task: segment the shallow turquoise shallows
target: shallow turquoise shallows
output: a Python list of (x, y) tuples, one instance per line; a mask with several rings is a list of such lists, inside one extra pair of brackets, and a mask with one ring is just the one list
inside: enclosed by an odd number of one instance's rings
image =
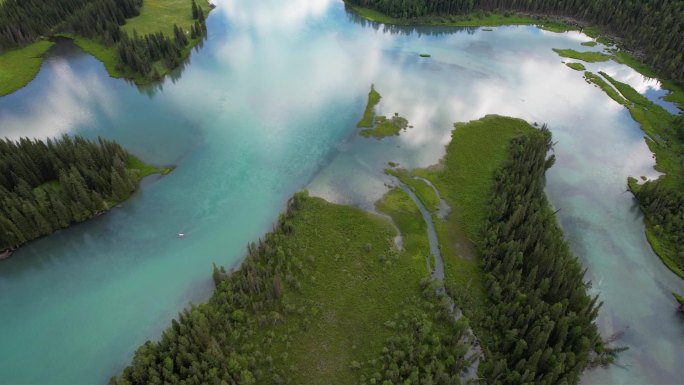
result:
[[(65, 40), (50, 51), (38, 77), (24, 89), (0, 99), (0, 136), (46, 138), (64, 133), (115, 139), (150, 164), (179, 166), (170, 176), (148, 178), (132, 198), (107, 214), (31, 243), (0, 263), (0, 383), (102, 384), (122, 370), (140, 344), (157, 337), (183, 307), (206, 300), (212, 289), (211, 262), (235, 267), (243, 257), (246, 244), (267, 232), (290, 195), (303, 188), (332, 201), (369, 208), (386, 190), (382, 170), (390, 160), (408, 168), (434, 165), (443, 154), (454, 122), (475, 119), (492, 112), (548, 124), (553, 132), (558, 161), (548, 174), (547, 191), (574, 251), (585, 265), (595, 293), (605, 302), (598, 321), (604, 336), (625, 331), (618, 343), (632, 348), (620, 356), (620, 365), (586, 372), (584, 384), (677, 383), (684, 377), (684, 317), (677, 315), (670, 291), (684, 292), (684, 285), (660, 263), (645, 240), (642, 217), (625, 183), (628, 176), (658, 177), (642, 132), (623, 107), (583, 80), (582, 74), (565, 66), (551, 48), (588, 49), (579, 44), (589, 38), (579, 33), (556, 34), (531, 27), (500, 27), (491, 32), (444, 28), (390, 29), (362, 21), (347, 12), (338, 0), (225, 0), (209, 15), (207, 40), (184, 68), (158, 86), (139, 89), (123, 80), (109, 78), (102, 64)], [(356, 128), (371, 83), (383, 95), (377, 111), (387, 115), (398, 112), (414, 126), (396, 137), (379, 140), (360, 137)], [(603, 70), (655, 100), (663, 94), (657, 82), (646, 80), (625, 66), (611, 62), (586, 65), (590, 71)]]

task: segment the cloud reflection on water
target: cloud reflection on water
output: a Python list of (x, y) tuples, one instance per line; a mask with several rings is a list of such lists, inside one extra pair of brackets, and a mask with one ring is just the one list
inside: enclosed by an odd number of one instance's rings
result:
[(118, 112), (118, 101), (115, 96), (108, 92), (99, 74), (91, 71), (85, 72), (75, 70), (67, 59), (53, 58), (46, 61), (41, 70), (40, 76), (46, 89), (41, 90), (40, 100), (33, 100), (25, 105), (20, 111), (0, 110), (2, 125), (2, 135), (12, 139), (24, 137), (47, 138), (70, 132), (76, 127), (82, 126), (93, 123), (94, 114), (90, 111), (92, 107), (99, 109), (108, 116), (112, 116)]

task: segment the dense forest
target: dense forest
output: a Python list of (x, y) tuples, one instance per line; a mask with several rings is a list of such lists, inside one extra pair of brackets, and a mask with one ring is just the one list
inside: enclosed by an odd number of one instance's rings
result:
[(45, 141), (25, 139), (15, 142), (8, 140), (0, 141), (0, 242), (0, 251), (15, 248), (28, 241), (66, 227), (71, 223), (83, 221), (105, 210), (113, 203), (127, 198), (134, 189), (138, 176), (125, 166), (131, 157), (118, 143), (101, 139), (95, 143), (79, 137), (64, 136), (58, 139)]
[(107, 43), (115, 43), (120, 37), (120, 31), (119, 26), (124, 24), (126, 19), (138, 15), (143, 0), (65, 0), (55, 1), (33, 0), (6, 0), (0, 4), (0, 52), (12, 48), (19, 47), (29, 44), (43, 36), (49, 36), (56, 32), (73, 32), (85, 37), (98, 37)]
[(554, 156), (547, 159), (546, 155), (551, 146), (551, 133), (545, 128), (516, 138), (511, 143), (508, 161), (497, 173), (481, 250), (483, 269), (486, 275), (486, 284), (491, 307), (485, 316), (483, 325), (494, 337), (486, 345), (490, 355), (481, 368), (489, 384), (576, 384), (583, 370), (588, 364), (594, 353), (603, 353), (603, 345), (594, 322), (598, 312), (597, 297), (591, 298), (587, 295), (587, 284), (583, 283), (584, 271), (569, 249), (551, 211), (544, 193), (544, 173), (554, 162)]
[(481, 11), (519, 12), (547, 16), (572, 17), (582, 22), (597, 26), (607, 32), (620, 37), (625, 47), (642, 54), (644, 61), (664, 76), (671, 78), (681, 84), (684, 83), (684, 1), (656, 0), (651, 1), (611, 0), (571, 0), (567, 1), (545, 0), (362, 0), (348, 0), (351, 4), (377, 10), (392, 17), (411, 20), (431, 16), (463, 15)]
[(181, 28), (174, 24), (174, 35), (170, 37), (161, 33), (129, 36), (119, 27), (129, 18), (139, 15), (143, 0), (67, 0), (55, 2), (48, 2), (41, 0), (8, 0), (0, 4), (0, 53), (8, 49), (25, 46), (44, 36), (50, 36), (57, 33), (71, 33), (97, 41), (115, 50), (118, 54), (120, 61), (117, 65), (117, 70), (123, 73), (148, 79), (158, 79), (160, 75), (154, 65), (160, 61), (166, 68), (175, 68), (180, 64), (190, 41), (204, 36), (206, 32), (204, 11), (193, 0), (188, 2), (188, 12), (196, 22), (190, 27), (189, 39)]

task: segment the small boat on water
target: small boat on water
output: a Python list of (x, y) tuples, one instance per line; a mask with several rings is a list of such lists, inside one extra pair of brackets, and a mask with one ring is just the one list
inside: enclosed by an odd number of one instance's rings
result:
[(178, 238), (182, 238), (186, 235), (182, 232), (180, 232), (177, 234)]
[(2, 260), (10, 257), (14, 251), (14, 249), (7, 249), (1, 252), (0, 253), (0, 260)]

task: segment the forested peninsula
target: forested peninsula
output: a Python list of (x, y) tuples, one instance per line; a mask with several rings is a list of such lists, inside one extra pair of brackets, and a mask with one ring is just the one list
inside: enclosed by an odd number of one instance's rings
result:
[(205, 17), (211, 6), (203, 0), (200, 5), (193, 0), (176, 0), (160, 7), (154, 1), (132, 0), (69, 0), (54, 2), (47, 2), (40, 0), (7, 0), (0, 3), (0, 61), (3, 65), (0, 69), (0, 96), (14, 91), (26, 85), (38, 71), (42, 56), (52, 44), (48, 39), (59, 36), (71, 38), (83, 49), (92, 54), (104, 63), (111, 76), (128, 78), (140, 84), (157, 80), (179, 66), (189, 54), (192, 47), (200, 42), (206, 34)]
[(146, 165), (115, 142), (102, 139), (93, 142), (78, 136), (71, 138), (65, 135), (60, 138), (43, 141), (24, 138), (16, 142), (6, 139), (0, 142), (0, 201), (0, 258), (8, 256), (16, 248), (29, 241), (67, 227), (72, 223), (84, 221), (105, 211), (129, 197), (143, 177), (156, 173), (168, 173), (171, 168), (161, 169)]
[[(581, 372), (589, 365), (610, 362), (612, 351), (605, 349), (594, 323), (599, 306), (596, 298), (588, 297), (583, 268), (569, 250), (543, 193), (544, 171), (554, 164), (546, 155), (551, 145), (551, 133), (516, 119), (491, 116), (459, 126), (439, 168), (413, 171), (432, 180), (439, 192), (455, 208), (467, 205), (478, 214), (469, 216), (469, 227), (464, 229), (461, 215), (434, 219), (446, 269), (446, 294), (430, 277), (425, 257), (429, 252), (426, 224), (414, 201), (400, 188), (391, 189), (376, 206), (395, 223), (355, 208), (328, 203), (305, 192), (294, 195), (270, 233), (257, 243), (248, 245), (246, 259), (236, 271), (214, 266), (215, 291), (208, 302), (183, 311), (157, 342), (148, 341), (138, 349), (131, 364), (111, 384), (212, 383), (241, 384), (459, 384), (476, 356), (467, 354), (474, 341), (467, 338), (466, 329), (472, 324), (484, 355), (478, 376), (493, 384), (537, 383), (542, 384), (577, 383)], [(452, 248), (457, 232), (484, 234), (476, 239), (477, 259), (463, 255)], [(465, 162), (464, 153), (488, 154), (487, 163)], [(421, 202), (435, 201), (432, 189), (415, 189)], [(465, 316), (453, 318), (453, 303), (464, 311)], [(395, 228), (400, 232), (401, 246), (394, 242)], [(407, 171), (391, 173), (407, 177)]]

